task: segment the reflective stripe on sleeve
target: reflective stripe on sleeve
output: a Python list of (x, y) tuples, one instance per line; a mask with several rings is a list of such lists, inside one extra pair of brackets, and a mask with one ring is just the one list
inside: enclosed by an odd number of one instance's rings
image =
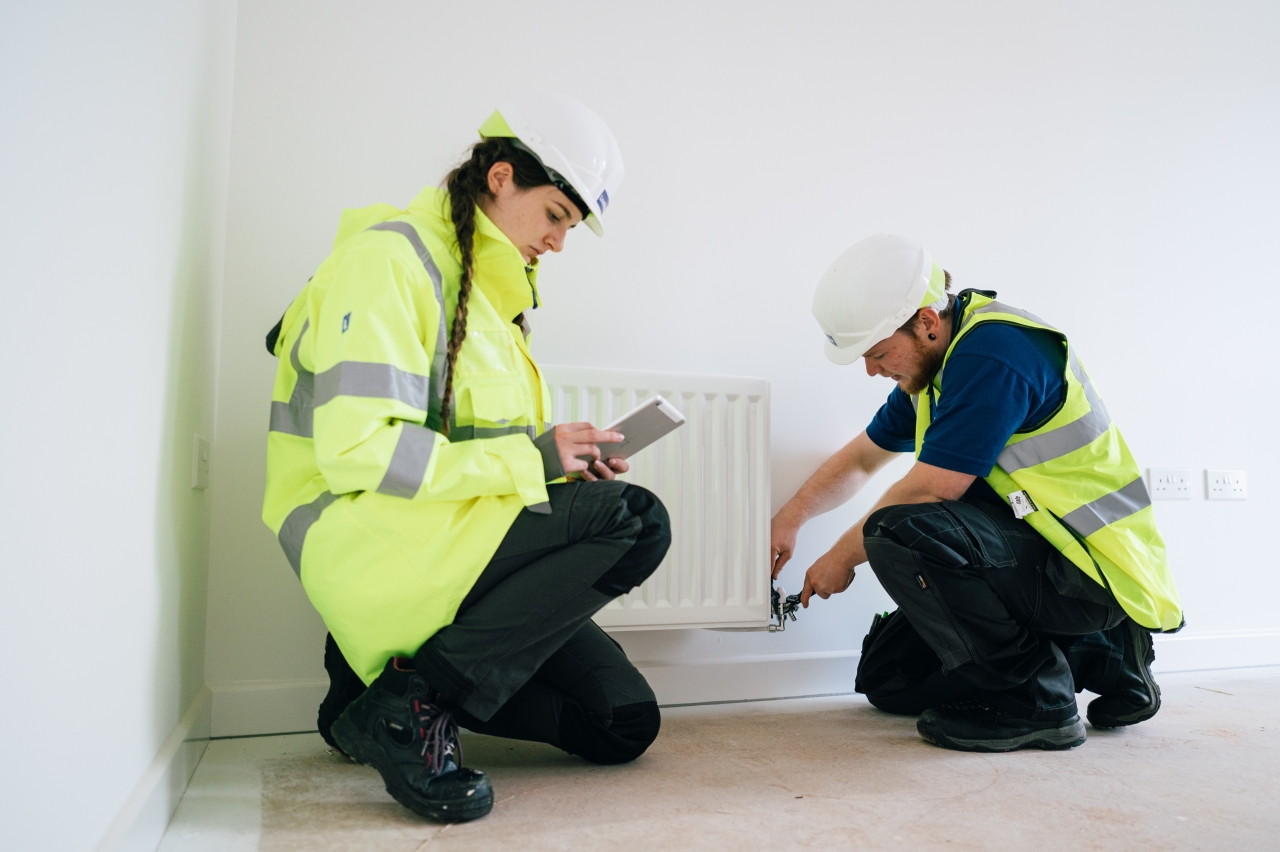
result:
[(405, 222), (388, 221), (372, 226), (370, 230), (392, 231), (401, 234), (409, 241), (433, 284), (436, 298), (439, 308), (439, 320), (429, 386), (429, 404), (425, 407), (428, 413), (426, 426), (438, 431), (442, 425), (440, 414), (442, 409), (447, 361), (447, 337), (442, 275), (416, 230), (413, 226)]
[(515, 425), (494, 427), (482, 427), (471, 425), (460, 426), (451, 423), (449, 438), (450, 442), (458, 442), (476, 439), (494, 438), (514, 434), (526, 434), (532, 439), (536, 437), (536, 427)]
[(1122, 488), (1101, 497), (1072, 511), (1061, 520), (1082, 536), (1086, 538), (1106, 526), (1129, 516), (1151, 505), (1151, 500), (1144, 480), (1141, 476)]
[(299, 506), (292, 510), (283, 523), (279, 532), (278, 539), (293, 569), (300, 579), (302, 551), (308, 531), (319, 518), (324, 509), (337, 499), (336, 495), (326, 492), (310, 503)]
[(411, 499), (416, 495), (422, 485), (434, 446), (436, 432), (413, 423), (402, 422), (402, 431), (383, 479), (376, 490), (380, 493)]
[(316, 376), (302, 366), (299, 357), (300, 344), (309, 327), (309, 319), (306, 319), (290, 353), (290, 360), (297, 376), (294, 389), (288, 402), (272, 401), (269, 430), (306, 438), (313, 438), (313, 402)]
[(390, 364), (350, 361), (345, 361), (315, 376), (315, 406), (321, 406), (338, 396), (370, 397), (391, 399), (402, 402), (417, 410), (427, 411), (430, 378), (402, 370)]

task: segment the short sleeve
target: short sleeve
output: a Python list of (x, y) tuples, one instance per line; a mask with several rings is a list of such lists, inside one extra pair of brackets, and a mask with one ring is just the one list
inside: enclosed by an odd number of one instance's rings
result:
[(886, 451), (902, 453), (913, 452), (915, 437), (915, 410), (908, 395), (896, 386), (866, 429), (867, 436), (878, 446)]

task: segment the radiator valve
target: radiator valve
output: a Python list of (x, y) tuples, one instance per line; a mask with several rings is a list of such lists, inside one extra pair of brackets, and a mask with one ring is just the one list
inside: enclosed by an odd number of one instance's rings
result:
[(786, 595), (785, 590), (778, 586), (774, 586), (771, 581), (771, 608), (772, 616), (769, 626), (769, 632), (783, 632), (788, 618), (792, 621), (796, 621), (796, 610), (800, 608), (800, 594)]

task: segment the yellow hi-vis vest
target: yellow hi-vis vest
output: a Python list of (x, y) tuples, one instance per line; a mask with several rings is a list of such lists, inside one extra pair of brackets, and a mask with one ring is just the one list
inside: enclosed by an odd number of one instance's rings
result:
[(1033, 315), (994, 300), (995, 294), (967, 289), (957, 297), (955, 308), (960, 313), (958, 330), (928, 391), (913, 398), (916, 409), (916, 456), (920, 454), (939, 394), (944, 393), (946, 361), (964, 336), (983, 323), (996, 322), (1052, 332), (1061, 339), (1066, 355), (1066, 398), (1060, 409), (1045, 423), (1031, 431), (1012, 435), (986, 480), (1003, 500), (1024, 490), (1036, 509), (1023, 519), (1092, 580), (1109, 588), (1126, 613), (1139, 624), (1152, 630), (1175, 631), (1183, 624), (1183, 614), (1141, 471), (1066, 336)]
[(279, 362), (272, 399), (263, 519), (275, 534), (311, 600), (357, 674), (370, 683), (391, 656), (409, 656), (452, 618), (522, 508), (549, 512), (541, 455), (530, 439), (544, 431), (550, 400), (516, 319), (536, 303), (535, 274), (507, 238), (480, 210), (476, 210), (475, 277), (467, 317), (468, 333), (456, 364), (449, 436), (442, 435), (441, 413), (447, 340), (456, 306), (461, 267), (445, 192), (428, 187), (403, 211), (383, 204), (344, 213), (333, 250), (285, 314), (275, 348)]

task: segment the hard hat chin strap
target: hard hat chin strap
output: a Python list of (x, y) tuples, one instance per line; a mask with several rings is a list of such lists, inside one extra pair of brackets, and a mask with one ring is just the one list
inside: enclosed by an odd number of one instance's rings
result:
[(576, 206), (584, 219), (591, 215), (590, 209), (576, 191), (560, 173), (554, 169), (545, 165), (539, 156), (519, 139), (512, 136), (510, 140), (513, 146), (533, 156), (543, 168), (552, 185), (561, 190)]

